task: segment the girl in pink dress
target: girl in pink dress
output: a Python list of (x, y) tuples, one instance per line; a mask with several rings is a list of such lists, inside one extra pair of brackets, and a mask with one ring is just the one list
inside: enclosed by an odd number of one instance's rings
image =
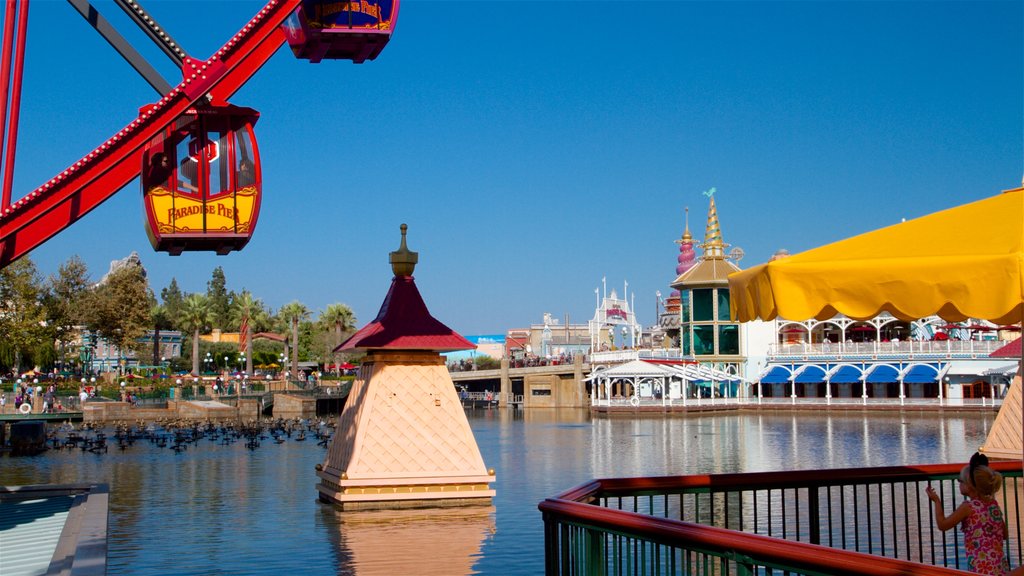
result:
[(930, 486), (926, 488), (926, 494), (934, 504), (937, 527), (944, 532), (960, 523), (964, 536), (964, 544), (970, 571), (983, 574), (1004, 576), (1009, 573), (1009, 566), (1003, 547), (1006, 536), (1006, 526), (1002, 512), (993, 496), (1002, 486), (1002, 475), (988, 467), (988, 458), (976, 452), (969, 464), (961, 470), (959, 478), (960, 493), (967, 498), (949, 517), (945, 515), (940, 498)]

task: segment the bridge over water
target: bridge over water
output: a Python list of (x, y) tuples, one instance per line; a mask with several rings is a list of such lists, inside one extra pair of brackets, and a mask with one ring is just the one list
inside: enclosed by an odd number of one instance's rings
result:
[(590, 404), (581, 384), (584, 377), (591, 369), (580, 357), (574, 364), (522, 367), (510, 367), (507, 360), (502, 360), (501, 368), (489, 370), (454, 371), (449, 373), (455, 385), (466, 392), (464, 400), (486, 399), (489, 391), (498, 402), (498, 406), (545, 407), (585, 407)]

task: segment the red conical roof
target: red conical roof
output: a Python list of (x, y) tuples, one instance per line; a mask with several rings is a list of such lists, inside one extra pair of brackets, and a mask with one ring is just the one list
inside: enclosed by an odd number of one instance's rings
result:
[(379, 349), (398, 350), (431, 350), (441, 352), (472, 349), (476, 346), (448, 327), (431, 316), (416, 286), (412, 276), (396, 276), (376, 318), (336, 348), (335, 352)]
[(444, 352), (477, 348), (475, 345), (430, 315), (411, 274), (417, 259), (416, 253), (407, 251), (405, 238), (407, 226), (402, 224), (402, 242), (399, 251), (392, 252), (390, 258), (395, 275), (388, 293), (375, 319), (337, 347), (334, 351), (405, 350), (426, 350)]

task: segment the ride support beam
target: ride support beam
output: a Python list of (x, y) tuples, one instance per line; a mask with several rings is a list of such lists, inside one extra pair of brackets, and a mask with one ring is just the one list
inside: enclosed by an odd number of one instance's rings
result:
[[(0, 157), (2, 157), (4, 146), (6, 130), (6, 122), (9, 100), (11, 62), (14, 43), (14, 35), (17, 10), (17, 0), (6, 0), (3, 33), (3, 45), (0, 54), (0, 88), (1, 95), (0, 100)], [(11, 199), (9, 190), (3, 190), (0, 181), (0, 210), (5, 209), (10, 206)]]
[(185, 61), (182, 81), (157, 103), (80, 160), (0, 213), (0, 268), (4, 267), (63, 230), (118, 192), (140, 173), (142, 149), (147, 142), (158, 136), (190, 107), (208, 94), (225, 100), (255, 74), (286, 40), (280, 24), (300, 5), (300, 0), (270, 0), (249, 23), (206, 61)]
[(85, 19), (118, 53), (131, 66), (162, 96), (170, 92), (171, 86), (119, 32), (94, 8), (88, 0), (67, 0)]
[(178, 67), (183, 66), (185, 58), (189, 56), (181, 47), (145, 10), (136, 0), (115, 0), (116, 4), (131, 18)]
[(17, 144), (18, 125), (20, 116), (20, 105), (25, 45), (29, 7), (29, 0), (19, 0), (17, 26), (13, 67), (13, 78), (10, 92), (8, 121), (5, 139), (5, 145), (3, 167), (2, 198), (6, 199), (3, 205), (6, 209), (10, 202)]

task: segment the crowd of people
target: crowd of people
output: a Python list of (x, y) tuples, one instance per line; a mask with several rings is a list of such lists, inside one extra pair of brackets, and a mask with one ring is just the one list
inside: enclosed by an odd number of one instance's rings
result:
[[(55, 383), (48, 385), (44, 392), (42, 386), (35, 386), (18, 378), (15, 382), (12, 392), (12, 398), (14, 410), (19, 412), (26, 413), (34, 410), (36, 398), (41, 398), (42, 404), (41, 413), (59, 413), (65, 411), (65, 407), (59, 399)], [(0, 391), (0, 413), (5, 410), (8, 400), (7, 391)], [(23, 406), (29, 406), (26, 410)]]
[[(542, 357), (531, 355), (523, 357), (514, 357), (509, 360), (509, 368), (521, 368), (572, 364), (574, 360), (573, 356), (569, 354), (561, 354), (556, 356)], [(458, 372), (471, 371), (479, 369), (477, 363), (472, 359), (464, 359), (453, 361), (447, 363), (448, 370), (451, 372)]]

